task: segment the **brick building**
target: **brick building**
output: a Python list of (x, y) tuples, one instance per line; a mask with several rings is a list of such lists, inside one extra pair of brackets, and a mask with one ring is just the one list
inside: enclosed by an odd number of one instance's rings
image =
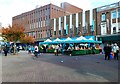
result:
[(111, 43), (116, 42), (119, 44), (120, 44), (120, 2), (116, 2), (118, 3), (115, 3), (107, 5), (93, 9), (94, 18), (93, 19), (95, 23), (94, 25), (95, 27), (95, 34), (97, 38), (98, 36), (98, 40), (102, 40), (105, 44), (105, 42), (109, 43), (107, 42)]
[(57, 18), (52, 19), (52, 21), (51, 22), (53, 31), (52, 32), (52, 36), (55, 38), (60, 37), (58, 38), (63, 37), (73, 37), (82, 35), (85, 36), (89, 36), (93, 35), (97, 38), (95, 39), (101, 40), (104, 42), (102, 43), (108, 42), (113, 43), (111, 42), (116, 42), (120, 44), (119, 41), (120, 43), (120, 2), (116, 2), (118, 3), (109, 4), (111, 5), (106, 5), (101, 7), (95, 8), (92, 10), (86, 10), (84, 13), (84, 11), (72, 14)]
[(97, 38), (95, 39), (101, 40), (104, 42), (102, 43), (108, 42), (113, 43), (111, 42), (116, 42), (120, 44), (119, 41), (120, 43), (120, 2), (115, 3), (99, 7), (92, 10), (88, 10), (84, 11), (81, 9), (66, 2), (62, 3), (61, 2), (61, 7), (56, 6), (52, 4), (49, 4), (35, 9), (25, 13), (23, 13), (14, 17), (13, 18), (13, 24), (22, 25), (25, 29), (25, 33), (27, 33), (30, 35), (34, 36), (36, 39), (36, 41), (42, 41), (46, 39), (44, 38), (55, 38), (60, 37), (58, 38), (67, 37), (73, 37), (82, 35), (85, 36), (89, 36), (93, 35)]
[(12, 20), (12, 25), (19, 25), (24, 27), (25, 29), (25, 33), (28, 33), (26, 34), (34, 36), (35, 39), (36, 37), (36, 41), (44, 40), (44, 39), (52, 36), (52, 32), (53, 28), (51, 26), (51, 19), (60, 17), (62, 16), (69, 15), (75, 13), (84, 11), (82, 9), (72, 5), (66, 2), (62, 3), (61, 2), (61, 7), (55, 6), (57, 5), (50, 4), (43, 6), (39, 7), (35, 9), (21, 14), (13, 17)]

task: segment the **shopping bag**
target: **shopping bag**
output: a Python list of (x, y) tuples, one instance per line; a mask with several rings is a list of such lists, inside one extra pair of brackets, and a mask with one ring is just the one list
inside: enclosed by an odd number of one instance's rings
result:
[(113, 59), (114, 57), (112, 53), (110, 53), (110, 59)]
[(114, 58), (114, 52), (111, 53)]

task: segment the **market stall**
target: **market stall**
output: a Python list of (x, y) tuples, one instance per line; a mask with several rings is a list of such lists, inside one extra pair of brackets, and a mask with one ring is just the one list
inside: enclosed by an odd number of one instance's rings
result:
[[(54, 53), (55, 49), (55, 46), (58, 45), (59, 45), (60, 49), (58, 50), (63, 53), (62, 54), (70, 55), (69, 54), (71, 53), (73, 55), (79, 55), (94, 54), (92, 53), (97, 54), (98, 54), (100, 50), (99, 49), (95, 47), (95, 44), (99, 44), (103, 42), (99, 41), (94, 40), (92, 37), (86, 39), (85, 37), (81, 36), (79, 37), (78, 37), (74, 39), (69, 37), (63, 40), (64, 39), (55, 38), (57, 39), (52, 40), (48, 39), (45, 41), (40, 43), (40, 45), (45, 45), (45, 43), (48, 47), (46, 50), (46, 52), (50, 53)], [(68, 50), (69, 46), (72, 50)], [(93, 47), (93, 43), (94, 44), (94, 50)]]

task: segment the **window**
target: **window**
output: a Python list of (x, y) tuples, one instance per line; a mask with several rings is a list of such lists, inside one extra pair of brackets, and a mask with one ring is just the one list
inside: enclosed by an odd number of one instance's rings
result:
[(116, 17), (116, 11), (112, 11), (111, 15), (112, 19), (115, 19)]
[(59, 30), (59, 34), (61, 37), (61, 30)]
[(106, 14), (102, 14), (101, 20), (104, 21), (106, 20)]
[(56, 31), (54, 31), (54, 35), (56, 35)]
[(113, 27), (113, 33), (116, 33), (116, 27)]
[(118, 9), (118, 18), (120, 18), (120, 9)]
[(64, 28), (64, 36), (66, 36), (66, 30)]
[(42, 35), (41, 33), (41, 37), (42, 39)]

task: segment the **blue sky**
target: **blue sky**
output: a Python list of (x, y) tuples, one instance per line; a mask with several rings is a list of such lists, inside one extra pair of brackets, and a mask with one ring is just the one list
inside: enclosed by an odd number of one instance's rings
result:
[(11, 26), (12, 22), (12, 17), (20, 14), (24, 12), (31, 11), (29, 10), (35, 9), (35, 8), (37, 5), (42, 6), (47, 4), (52, 3), (58, 6), (60, 6), (60, 3), (63, 2), (67, 2), (76, 6), (79, 6), (77, 7), (84, 9), (82, 10), (87, 10), (102, 6), (110, 4), (117, 2), (119, 2), (119, 0), (0, 0), (0, 22), (1, 22), (3, 27), (7, 27), (10, 23)]

